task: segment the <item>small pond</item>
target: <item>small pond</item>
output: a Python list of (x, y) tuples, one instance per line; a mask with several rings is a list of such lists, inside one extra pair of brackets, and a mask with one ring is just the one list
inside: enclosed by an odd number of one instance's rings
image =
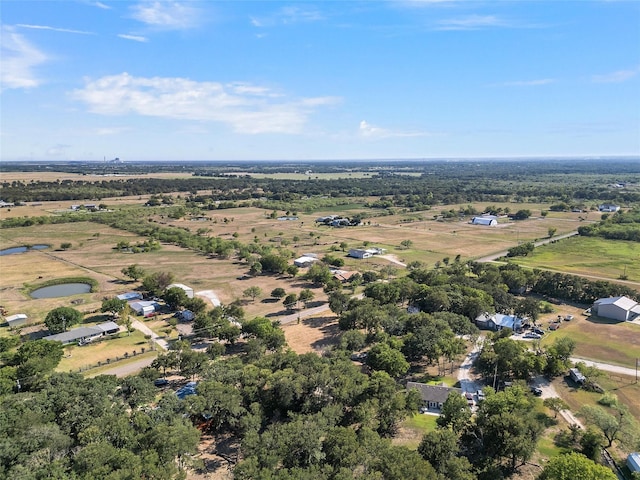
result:
[(31, 297), (36, 299), (64, 297), (77, 294), (88, 293), (91, 291), (91, 285), (84, 283), (64, 283), (66, 284), (53, 285), (37, 289), (31, 293)]
[(0, 251), (0, 256), (22, 253), (31, 250), (40, 250), (45, 249), (50, 247), (49, 245), (41, 244), (36, 244), (38, 245), (13, 247), (1, 250)]

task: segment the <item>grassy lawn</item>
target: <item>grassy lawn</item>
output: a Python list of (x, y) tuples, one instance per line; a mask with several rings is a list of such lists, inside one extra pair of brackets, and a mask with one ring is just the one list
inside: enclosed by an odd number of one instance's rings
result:
[(552, 343), (557, 338), (564, 336), (571, 338), (576, 342), (576, 348), (574, 352), (574, 356), (591, 360), (620, 365), (632, 368), (635, 364), (635, 359), (640, 357), (640, 325), (624, 322), (614, 322), (596, 317), (585, 317), (577, 314), (571, 322), (563, 322), (560, 329), (545, 336), (541, 343), (543, 346)]
[(404, 421), (400, 429), (400, 434), (393, 438), (392, 443), (395, 445), (401, 445), (414, 450), (418, 447), (422, 439), (423, 435), (431, 431), (435, 430), (437, 417), (436, 415), (424, 414), (415, 414)]
[(573, 274), (593, 275), (609, 279), (617, 279), (626, 272), (629, 281), (640, 282), (640, 244), (635, 242), (616, 240), (610, 240), (594, 237), (586, 237), (576, 236), (536, 248), (532, 254), (526, 257), (518, 257), (513, 259), (514, 262), (526, 267), (551, 269)]
[(95, 365), (99, 362), (106, 362), (107, 359), (114, 360), (118, 357), (123, 357), (125, 353), (132, 354), (133, 351), (141, 352), (143, 348), (149, 350), (149, 345), (143, 334), (137, 330), (128, 335), (121, 332), (119, 337), (83, 346), (74, 345), (65, 347), (65, 354), (56, 370), (62, 372), (76, 371), (81, 368), (88, 366)]

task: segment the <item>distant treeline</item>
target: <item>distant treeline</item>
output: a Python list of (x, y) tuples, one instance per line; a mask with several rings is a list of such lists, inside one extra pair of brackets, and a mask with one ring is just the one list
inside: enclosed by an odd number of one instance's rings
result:
[[(358, 164), (358, 171), (370, 171), (371, 178), (316, 179), (311, 173), (306, 179), (296, 180), (253, 178), (243, 174), (229, 175), (230, 170), (191, 164), (174, 166), (172, 171), (194, 171), (192, 178), (165, 179), (151, 178), (118, 179), (111, 176), (99, 181), (77, 181), (65, 180), (52, 182), (18, 181), (0, 183), (0, 198), (8, 202), (17, 202), (101, 199), (118, 196), (155, 195), (172, 192), (184, 192), (194, 196), (204, 191), (215, 201), (264, 200), (289, 202), (306, 198), (328, 196), (334, 198), (348, 197), (387, 196), (393, 207), (423, 209), (432, 205), (471, 202), (540, 202), (557, 201), (571, 204), (580, 201), (606, 201), (624, 204), (640, 201), (640, 190), (627, 188), (611, 188), (611, 184), (623, 181), (636, 184), (640, 183), (640, 164), (632, 161), (589, 162), (576, 160), (572, 162), (562, 161), (555, 163), (543, 161), (531, 162), (435, 162), (408, 164)], [(339, 171), (336, 165), (313, 165), (314, 173), (321, 169)], [(153, 164), (153, 168), (147, 165), (147, 172), (169, 169), (165, 164)], [(87, 166), (88, 172), (80, 172), (80, 167), (76, 166), (77, 173), (97, 173)], [(403, 175), (398, 173), (420, 173), (420, 175)], [(280, 173), (273, 166), (269, 173)], [(7, 171), (9, 165), (3, 165), (0, 170)], [(136, 164), (135, 168), (140, 169), (145, 165)], [(244, 169), (256, 172), (256, 167)], [(343, 165), (341, 172), (349, 171)]]
[(622, 240), (626, 240), (640, 242), (640, 209), (636, 209), (625, 212), (617, 212), (616, 214), (607, 216), (602, 221), (597, 224), (578, 227), (579, 234), (585, 236), (599, 236), (607, 239)]

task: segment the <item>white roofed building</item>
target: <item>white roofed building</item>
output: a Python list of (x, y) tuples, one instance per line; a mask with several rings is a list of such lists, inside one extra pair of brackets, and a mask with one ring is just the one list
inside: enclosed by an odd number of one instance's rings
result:
[(591, 308), (591, 312), (601, 317), (621, 321), (629, 321), (633, 320), (640, 315), (640, 304), (634, 300), (624, 296), (615, 297), (603, 298), (596, 300)]

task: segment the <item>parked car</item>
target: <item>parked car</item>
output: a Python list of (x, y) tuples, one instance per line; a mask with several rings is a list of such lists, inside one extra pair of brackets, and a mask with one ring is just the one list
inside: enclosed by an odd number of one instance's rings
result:
[(555, 323), (553, 323), (549, 325), (549, 329), (550, 331), (554, 331), (558, 329), (560, 325), (561, 324)]
[(483, 391), (484, 390), (479, 389), (477, 392), (477, 397), (479, 402), (484, 400), (485, 399), (485, 395)]
[(474, 403), (473, 398), (473, 394), (469, 392), (465, 392), (464, 394), (466, 398), (467, 402), (469, 406), (473, 406)]
[(537, 387), (531, 387), (531, 392), (536, 396), (541, 396), (543, 392), (541, 388)]
[(536, 327), (536, 328), (533, 329), (533, 332), (536, 334), (540, 335), (544, 335), (545, 332), (541, 329)]
[(573, 315), (566, 315), (564, 318), (565, 321), (570, 321), (574, 318)]
[(155, 380), (154, 381), (154, 385), (157, 387), (162, 387), (168, 385), (168, 380), (164, 378), (159, 378)]
[(523, 338), (528, 339), (540, 339), (542, 338), (540, 334), (529, 332), (524, 335)]

